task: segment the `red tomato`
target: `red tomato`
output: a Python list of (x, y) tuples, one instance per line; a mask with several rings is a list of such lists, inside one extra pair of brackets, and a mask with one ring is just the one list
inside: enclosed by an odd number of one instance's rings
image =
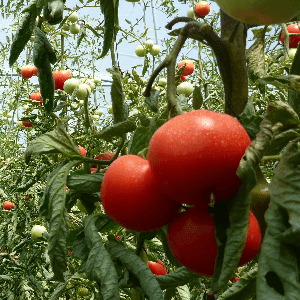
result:
[(4, 210), (9, 210), (14, 209), (14, 203), (12, 203), (9, 201), (5, 201), (4, 200), (3, 205)]
[(118, 236), (115, 238), (119, 241), (120, 240), (120, 236)]
[(148, 149), (148, 158), (159, 187), (161, 191), (177, 201), (193, 205), (200, 202), (204, 194), (215, 189), (219, 185), (224, 184), (228, 178), (234, 178), (240, 161), (246, 149), (251, 143), (248, 134), (240, 123), (232, 117), (226, 114), (205, 110), (196, 110), (174, 117), (163, 125), (155, 132), (150, 141)]
[(184, 76), (192, 74), (194, 71), (194, 63), (192, 61), (188, 60), (184, 60), (180, 62), (179, 61), (178, 68), (179, 69), (185, 65), (182, 75)]
[[(33, 100), (40, 101), (40, 105), (44, 105), (43, 104), (42, 100), (43, 101), (41, 97), (41, 93), (39, 92), (34, 92), (36, 93), (32, 93), (30, 96), (30, 99)], [(36, 103), (32, 103), (33, 105)]]
[(210, 6), (208, 2), (204, 1), (202, 1), (198, 2), (195, 6), (195, 13), (197, 17), (204, 17), (209, 14), (210, 10)]
[[(95, 159), (100, 160), (104, 160), (108, 161), (112, 159), (115, 154), (116, 153), (106, 152), (103, 154), (101, 154), (96, 157), (95, 158)], [(93, 165), (92, 169), (93, 168), (97, 168), (97, 165)], [(101, 169), (102, 169), (106, 168), (102, 166)]]
[(33, 66), (27, 65), (25, 65), (25, 66), (21, 68), (21, 76), (26, 79), (28, 79), (32, 77), (33, 75)]
[(180, 76), (182, 77), (180, 77), (182, 81), (186, 81), (187, 80), (186, 76), (182, 75)]
[(78, 145), (78, 147), (82, 156), (86, 156), (86, 152), (85, 148), (81, 147), (83, 146)]
[(159, 260), (159, 262), (148, 261), (148, 266), (153, 274), (156, 275), (166, 275), (167, 271), (166, 273), (166, 268), (161, 260)]
[(60, 70), (56, 71), (53, 71), (53, 76), (55, 83), (55, 90), (59, 89), (62, 90), (64, 89), (64, 83), (68, 78), (72, 77), (72, 76), (70, 72), (66, 70)]
[(24, 127), (28, 127), (29, 128), (33, 126), (32, 123), (31, 125), (29, 120), (24, 120), (26, 121), (22, 121), (22, 123)]
[(180, 209), (180, 204), (172, 200), (168, 197), (159, 192), (151, 169), (148, 161), (141, 158), (135, 155), (125, 155), (117, 158), (108, 168), (104, 176), (101, 187), (101, 198), (103, 206), (107, 215), (120, 225), (128, 229), (141, 232), (146, 231), (152, 231), (162, 227), (170, 222)]
[[(200, 275), (209, 277), (213, 276), (214, 272), (215, 261), (217, 256), (217, 245), (215, 236), (214, 219), (206, 210), (198, 211), (194, 208), (191, 208), (180, 214), (169, 224), (167, 237), (169, 246), (172, 253), (181, 264), (192, 271)], [(240, 265), (244, 264), (252, 260), (257, 254), (260, 248), (261, 242), (261, 235), (260, 228), (256, 219), (252, 212), (250, 212), (249, 228), (246, 243), (239, 264)]]
[(38, 76), (37, 71), (37, 67), (35, 66), (33, 66), (33, 75)]
[[(294, 36), (290, 36), (289, 44), (289, 48), (297, 48), (298, 44), (300, 40), (300, 35), (296, 35)], [(298, 24), (292, 24), (288, 26), (287, 25), (287, 29), (289, 33), (296, 33), (300, 34), (300, 30)], [(280, 38), (280, 42), (281, 41), (283, 45), (284, 43), (284, 35), (282, 31), (280, 37)]]

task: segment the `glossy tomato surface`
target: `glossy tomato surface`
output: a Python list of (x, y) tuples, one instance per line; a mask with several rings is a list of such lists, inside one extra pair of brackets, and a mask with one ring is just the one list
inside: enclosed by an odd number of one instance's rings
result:
[(104, 176), (101, 187), (101, 199), (106, 213), (118, 224), (128, 229), (141, 232), (146, 231), (152, 231), (160, 228), (170, 222), (180, 209), (180, 204), (172, 200), (160, 192), (154, 179), (153, 173), (147, 160), (135, 155), (126, 155), (117, 158), (108, 168)]
[(158, 261), (160, 262), (148, 261), (148, 265), (151, 271), (154, 275), (166, 275), (167, 271), (166, 273), (166, 268), (161, 260)]
[[(213, 276), (214, 272), (215, 261), (217, 256), (217, 243), (215, 237), (214, 218), (206, 211), (198, 212), (195, 208), (191, 208), (185, 212), (181, 213), (169, 224), (168, 231), (168, 243), (171, 251), (175, 257), (183, 266), (200, 275), (209, 277)], [(261, 237), (259, 225), (251, 211), (250, 213), (249, 228), (244, 250), (241, 258), (239, 264), (240, 265), (244, 264), (252, 260), (257, 254), (259, 250), (261, 242)]]
[(148, 159), (152, 168), (160, 189), (174, 200), (184, 203), (191, 204), (195, 204), (201, 201), (202, 195), (204, 191), (210, 191), (220, 184), (225, 184), (228, 179), (235, 178), (237, 169), (240, 161), (246, 149), (251, 144), (250, 139), (247, 133), (241, 124), (234, 118), (226, 114), (205, 110), (196, 110), (174, 117), (163, 125), (155, 132), (150, 141), (148, 151)]
[[(297, 48), (298, 45), (300, 40), (300, 35), (296, 35), (294, 36), (290, 36), (289, 43), (289, 48)], [(300, 29), (298, 25), (299, 24), (292, 24), (287, 26), (287, 31), (290, 33), (295, 33), (300, 34)], [(280, 42), (281, 41), (283, 45), (284, 43), (284, 35), (282, 31), (280, 37), (280, 38)]]

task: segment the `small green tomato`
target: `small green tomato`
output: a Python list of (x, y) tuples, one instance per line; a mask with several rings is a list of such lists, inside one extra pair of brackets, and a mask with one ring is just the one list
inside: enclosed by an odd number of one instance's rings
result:
[(95, 112), (95, 114), (101, 116), (103, 114), (103, 110), (99, 109), (98, 108)]
[(32, 239), (36, 240), (38, 238), (42, 236), (44, 232), (47, 232), (46, 228), (44, 226), (38, 225), (34, 225), (31, 230), (31, 235)]
[(139, 57), (145, 57), (146, 53), (146, 49), (141, 45), (138, 45), (135, 50), (136, 55)]
[(72, 94), (75, 89), (75, 88), (79, 86), (79, 80), (75, 78), (69, 78), (71, 79), (67, 79), (64, 83), (64, 91), (69, 94), (72, 95)]
[(167, 84), (167, 79), (165, 78), (160, 78), (158, 84), (160, 86), (166, 86)]
[(73, 13), (69, 15), (68, 20), (72, 23), (74, 23), (78, 21), (78, 16), (77, 12), (73, 12)]
[(96, 77), (93, 79), (95, 84), (97, 85), (101, 83), (101, 79), (97, 77)]
[(147, 50), (149, 50), (153, 47), (154, 43), (153, 41), (149, 39), (149, 40), (146, 41), (144, 45)]
[(107, 109), (107, 110), (109, 114), (113, 114), (113, 108), (111, 104)]
[(187, 12), (187, 17), (195, 19), (195, 16), (194, 9), (192, 6)]
[(79, 84), (78, 88), (77, 95), (76, 95), (79, 100), (84, 100), (87, 94), (90, 95), (91, 93), (91, 89), (89, 85), (84, 83), (80, 84)]
[(151, 49), (150, 50), (150, 54), (153, 56), (157, 56), (160, 52), (160, 47), (157, 45), (153, 45)]
[(78, 295), (81, 296), (87, 296), (89, 292), (87, 288), (83, 287), (81, 288), (79, 288), (78, 291)]
[(80, 25), (78, 24), (71, 24), (70, 27), (70, 33), (74, 34), (78, 34), (80, 31)]
[(100, 120), (100, 116), (98, 115), (92, 115), (93, 120), (95, 121), (99, 121)]
[(66, 22), (62, 25), (64, 26), (61, 28), (65, 31), (69, 31), (70, 29), (70, 24)]
[(177, 92), (180, 96), (180, 94), (184, 94), (186, 97), (190, 96), (193, 92), (194, 89), (192, 84), (188, 82), (183, 82), (177, 86)]

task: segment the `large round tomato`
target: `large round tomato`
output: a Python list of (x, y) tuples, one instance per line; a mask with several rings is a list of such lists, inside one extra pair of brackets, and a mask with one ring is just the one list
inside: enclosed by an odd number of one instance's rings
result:
[(287, 22), (297, 15), (300, 11), (300, 4), (299, 0), (289, 0), (288, 3), (285, 3), (281, 0), (216, 0), (216, 2), (224, 12), (233, 18), (247, 24), (256, 24), (258, 25), (283, 23)]
[[(296, 35), (294, 36), (290, 36), (289, 44), (289, 48), (297, 48), (298, 44), (300, 40), (300, 35)], [(290, 33), (295, 33), (300, 34), (300, 30), (298, 24), (292, 24), (288, 26), (287, 27), (287, 31)], [(281, 31), (280, 40), (284, 46), (284, 35)]]
[(169, 223), (178, 212), (180, 208), (180, 204), (172, 200), (168, 197), (162, 194), (158, 189), (152, 171), (148, 162), (140, 157), (135, 155), (126, 155), (117, 158), (108, 168), (104, 176), (101, 187), (101, 195), (102, 203), (106, 213), (118, 224), (128, 229), (141, 232), (144, 231), (152, 231), (160, 228)]
[[(214, 272), (215, 261), (217, 256), (217, 244), (215, 236), (214, 219), (206, 210), (200, 211), (193, 208), (191, 208), (185, 212), (181, 213), (169, 224), (168, 231), (168, 243), (171, 251), (175, 257), (183, 266), (200, 275), (209, 277), (213, 276)], [(247, 238), (241, 259), (240, 260), (239, 265), (245, 264), (253, 259), (258, 253), (261, 243), (261, 235), (258, 223), (252, 212), (250, 212), (249, 228)]]
[(205, 110), (196, 110), (174, 117), (162, 126), (155, 132), (150, 141), (148, 151), (148, 159), (152, 168), (160, 189), (173, 199), (182, 203), (193, 204), (199, 203), (205, 192), (213, 190), (216, 186), (226, 184), (226, 180), (237, 177), (236, 172), (240, 161), (246, 149), (250, 144), (250, 139), (247, 133), (240, 123), (232, 117), (226, 114)]

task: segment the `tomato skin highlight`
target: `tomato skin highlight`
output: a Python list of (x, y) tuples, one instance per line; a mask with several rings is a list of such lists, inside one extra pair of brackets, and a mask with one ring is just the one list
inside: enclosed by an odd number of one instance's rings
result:
[(232, 117), (226, 114), (205, 110), (195, 110), (180, 115), (173, 118), (160, 127), (154, 134), (151, 139), (149, 144), (147, 157), (150, 163), (152, 169), (161, 191), (176, 201), (193, 205), (197, 204), (201, 202), (202, 194), (213, 190), (220, 184), (224, 184), (228, 178), (237, 177), (236, 173), (240, 160), (244, 154), (246, 149), (251, 143), (249, 136), (241, 124)]
[(128, 229), (141, 232), (146, 231), (152, 231), (160, 228), (169, 223), (177, 214), (180, 208), (180, 204), (170, 199), (159, 191), (148, 161), (136, 155), (124, 155), (116, 159), (108, 168), (104, 176), (101, 187), (101, 198), (104, 209), (107, 215), (120, 225)]
[[(205, 210), (199, 211), (194, 207), (180, 214), (169, 224), (167, 237), (169, 246), (171, 251), (177, 260), (184, 266), (194, 272), (202, 276), (213, 277), (214, 271), (215, 261), (218, 253), (215, 235), (214, 220), (212, 216)], [(249, 228), (245, 245), (240, 261), (238, 265), (242, 265), (252, 260), (257, 254), (260, 248), (261, 242), (261, 235), (260, 228), (256, 219), (252, 212), (250, 212)]]

